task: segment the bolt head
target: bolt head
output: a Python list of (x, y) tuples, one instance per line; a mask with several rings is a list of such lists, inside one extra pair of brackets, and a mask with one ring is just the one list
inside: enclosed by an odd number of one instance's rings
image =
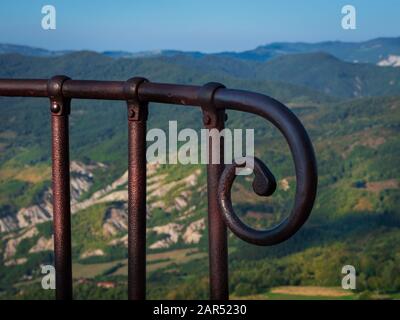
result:
[(61, 108), (61, 107), (58, 103), (54, 102), (53, 104), (52, 102), (50, 109), (52, 113), (56, 113), (60, 112)]
[(135, 110), (132, 108), (130, 108), (129, 111), (129, 117), (131, 118), (135, 117)]

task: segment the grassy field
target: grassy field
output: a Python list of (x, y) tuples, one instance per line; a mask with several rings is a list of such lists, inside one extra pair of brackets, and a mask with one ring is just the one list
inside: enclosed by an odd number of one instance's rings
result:
[(268, 292), (264, 294), (253, 295), (241, 297), (232, 297), (232, 299), (257, 300), (351, 300), (356, 298), (356, 296), (353, 292), (334, 287), (306, 286), (286, 286), (280, 287), (273, 288)]
[[(150, 272), (176, 264), (186, 263), (193, 260), (204, 258), (207, 254), (204, 252), (199, 252), (198, 249), (179, 249), (166, 252), (149, 254), (147, 256), (147, 271)], [(114, 269), (116, 270), (109, 274), (114, 275), (122, 275), (126, 276), (128, 272), (128, 260), (126, 259), (103, 263), (86, 264), (74, 263), (73, 266), (73, 272), (74, 278), (92, 278), (103, 274), (110, 270)]]
[(400, 293), (390, 294), (382, 294), (374, 292), (366, 293), (365, 292), (361, 293), (342, 289), (338, 287), (307, 286), (284, 286), (282, 287), (277, 287), (273, 288), (264, 294), (251, 295), (245, 296), (230, 296), (230, 299), (235, 300), (235, 299), (242, 300), (400, 300)]

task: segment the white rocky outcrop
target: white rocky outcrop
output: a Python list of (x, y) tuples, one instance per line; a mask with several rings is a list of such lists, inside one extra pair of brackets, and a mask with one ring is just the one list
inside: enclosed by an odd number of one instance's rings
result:
[(126, 231), (128, 227), (128, 222), (127, 207), (125, 203), (123, 206), (116, 208), (117, 207), (112, 207), (107, 210), (104, 217), (103, 230), (103, 234), (108, 237), (113, 236), (119, 233), (119, 232)]
[(27, 262), (27, 258), (19, 258), (17, 259), (12, 259), (5, 262), (4, 261), (4, 265), (8, 267), (10, 266), (14, 266), (23, 264)]
[(29, 251), (29, 253), (35, 253), (43, 251), (53, 251), (54, 247), (54, 241), (53, 237), (49, 238), (46, 238), (42, 236), (42, 237), (39, 238), (37, 242)]
[(7, 240), (4, 251), (3, 256), (3, 260), (7, 260), (11, 258), (15, 255), (17, 247), (24, 239), (31, 238), (37, 235), (38, 231), (35, 227), (21, 233), (14, 237)]
[(80, 257), (83, 259), (96, 256), (104, 256), (104, 251), (100, 249), (95, 249), (93, 250), (89, 250), (82, 253)]
[(182, 230), (183, 226), (179, 224), (175, 223), (168, 223), (168, 224), (160, 226), (152, 227), (154, 228), (150, 229), (158, 234), (163, 234), (168, 236), (163, 239), (158, 241), (157, 241), (151, 245), (150, 244), (150, 249), (168, 248), (169, 247), (173, 244), (177, 243), (179, 238), (180, 232)]
[[(21, 228), (27, 227), (53, 219), (52, 218), (53, 209), (52, 206), (52, 193), (51, 188), (44, 191), (40, 198), (39, 202), (28, 207), (22, 208), (13, 215), (11, 214), (4, 217), (0, 218), (0, 232), (6, 232)], [(70, 178), (71, 186), (71, 211), (73, 213), (79, 210), (79, 199), (83, 194), (89, 190), (93, 183), (93, 170), (105, 167), (105, 164), (98, 163), (87, 165), (77, 161), (71, 161), (70, 165), (71, 179)]]
[(115, 239), (109, 242), (108, 244), (112, 246), (119, 245), (121, 244), (125, 246), (126, 248), (128, 245), (128, 236), (127, 234), (123, 236), (123, 237)]
[[(169, 174), (157, 172), (159, 164), (148, 164), (147, 170), (150, 177), (147, 181), (148, 199), (147, 218), (150, 218), (152, 209), (156, 208), (168, 212), (179, 211), (179, 216), (173, 221), (164, 225), (150, 227), (146, 230), (161, 235), (162, 239), (150, 244), (150, 249), (168, 248), (172, 245), (181, 241), (188, 244), (195, 244), (199, 242), (206, 226), (204, 218), (193, 221), (193, 216), (196, 212), (196, 207), (192, 202), (193, 193), (203, 194), (205, 186), (201, 186), (194, 189), (193, 186), (197, 186), (201, 172), (199, 168), (192, 171), (185, 177), (176, 181), (167, 180)], [(71, 212), (75, 213), (99, 203), (108, 203), (107, 208), (104, 213), (102, 224), (102, 233), (108, 240), (109, 245), (128, 245), (128, 237), (126, 233), (128, 228), (128, 219), (127, 206), (128, 196), (127, 187), (128, 175), (127, 171), (112, 183), (95, 192), (88, 199), (80, 200), (83, 194), (90, 191), (94, 180), (93, 171), (98, 168), (105, 168), (101, 163), (88, 165), (75, 161), (71, 161)], [(13, 265), (24, 262), (13, 259), (19, 244), (24, 238), (38, 236), (38, 230), (34, 228), (28, 229), (33, 225), (47, 221), (52, 219), (52, 194), (50, 188), (43, 192), (40, 202), (20, 210), (13, 216), (6, 216), (0, 220), (0, 231), (10, 231), (22, 228), (26, 229), (4, 234), (2, 241), (5, 243), (2, 254), (6, 263)], [(54, 239), (41, 236), (34, 245), (30, 248), (29, 253), (35, 253), (43, 251), (52, 251), (54, 246)], [(93, 249), (82, 253), (80, 257), (85, 258), (104, 255), (106, 253), (101, 249)]]
[(202, 232), (205, 228), (205, 218), (202, 218), (189, 224), (182, 236), (183, 241), (188, 244), (198, 244), (202, 236)]
[(385, 66), (400, 67), (400, 56), (394, 55), (389, 55), (387, 58), (382, 60), (377, 63), (378, 66)]
[(15, 216), (8, 215), (1, 218), (0, 219), (0, 233), (3, 232), (8, 232), (14, 230), (18, 228), (18, 223), (16, 219), (15, 220)]
[(283, 179), (279, 181), (279, 185), (280, 189), (282, 189), (284, 191), (288, 191), (290, 188), (289, 180), (286, 178)]
[(168, 223), (168, 224), (151, 228), (152, 231), (158, 234), (166, 235), (166, 237), (150, 245), (150, 249), (168, 248), (173, 244), (178, 243), (180, 236), (184, 243), (191, 244), (195, 244), (199, 242), (202, 236), (202, 232), (205, 228), (205, 218), (202, 218), (191, 223), (185, 228), (184, 225), (175, 223)]

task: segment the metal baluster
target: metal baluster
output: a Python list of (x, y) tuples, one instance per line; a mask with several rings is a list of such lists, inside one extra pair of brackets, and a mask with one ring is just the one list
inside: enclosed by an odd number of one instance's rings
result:
[(124, 87), (124, 91), (127, 99), (128, 113), (128, 141), (129, 146), (128, 175), (128, 299), (133, 300), (144, 300), (146, 296), (146, 124), (148, 113), (148, 103), (139, 101), (137, 90), (140, 84), (147, 81), (145, 78), (132, 78), (127, 81)]
[[(227, 229), (221, 215), (217, 197), (218, 191), (218, 183), (221, 175), (224, 169), (224, 151), (223, 138), (219, 141), (219, 132), (224, 129), (224, 122), (226, 118), (225, 109), (216, 110), (213, 101), (214, 93), (219, 89), (225, 87), (221, 84), (217, 83), (208, 83), (201, 88), (199, 95), (199, 100), (201, 104), (203, 112), (203, 122), (205, 127), (210, 130), (210, 134), (208, 138), (208, 153), (207, 176), (208, 210), (209, 250), (209, 266), (210, 288), (210, 298), (214, 300), (225, 300), (229, 298), (228, 275), (227, 248)], [(219, 158), (219, 163), (213, 163), (213, 157)]]
[(68, 119), (70, 111), (70, 99), (63, 97), (62, 92), (63, 83), (70, 78), (63, 76), (55, 76), (49, 80), (47, 87), (50, 102), (52, 137), (52, 173), (53, 207), (54, 239), (54, 256), (56, 275), (56, 299), (61, 300), (68, 300), (72, 299), (72, 274), (71, 251), (71, 229), (70, 206), (70, 184), (69, 161), (69, 124)]

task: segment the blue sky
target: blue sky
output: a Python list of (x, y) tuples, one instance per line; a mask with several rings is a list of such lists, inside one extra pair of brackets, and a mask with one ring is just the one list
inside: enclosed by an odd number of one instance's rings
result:
[[(197, 50), (207, 52), (226, 51), (240, 51), (253, 48), (262, 44), (278, 41), (299, 41), (314, 42), (326, 40), (360, 41), (382, 36), (400, 36), (400, 0), (349, 0), (345, 1), (331, 0), (263, 0), (246, 1), (242, 0), (140, 0), (121, 1), (67, 0), (61, 1), (14, 0), (0, 3), (0, 42), (22, 44), (59, 50), (64, 49), (116, 50), (139, 51), (162, 49)], [(355, 6), (357, 13), (357, 30), (344, 30), (341, 26), (341, 7), (347, 4)], [(42, 30), (41, 25), (42, 14), (41, 7), (48, 4), (54, 5), (57, 11), (57, 30)]]

